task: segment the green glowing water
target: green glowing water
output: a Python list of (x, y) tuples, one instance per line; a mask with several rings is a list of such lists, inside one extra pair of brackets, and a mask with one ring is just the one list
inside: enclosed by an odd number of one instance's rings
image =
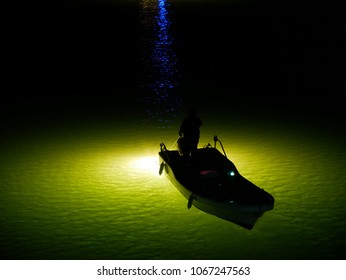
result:
[(2, 138), (0, 168), (0, 245), (2, 258), (9, 259), (345, 259), (346, 231), (344, 216), (346, 206), (344, 202), (346, 180), (345, 169), (346, 163), (345, 134), (329, 119), (276, 117), (241, 114), (226, 112), (207, 112), (202, 107), (200, 114), (204, 122), (199, 146), (212, 142), (212, 136), (217, 135), (221, 139), (228, 156), (233, 161), (244, 176), (273, 195), (276, 200), (275, 209), (266, 213), (250, 231), (200, 211), (195, 208), (187, 209), (187, 201), (165, 177), (158, 174), (159, 169), (157, 153), (162, 140), (170, 149), (177, 136), (177, 128), (183, 113), (171, 119), (170, 124), (163, 128), (157, 120), (143, 120), (132, 116), (124, 119), (120, 122), (111, 117), (96, 119), (65, 120), (44, 126), (35, 125), (9, 132)]

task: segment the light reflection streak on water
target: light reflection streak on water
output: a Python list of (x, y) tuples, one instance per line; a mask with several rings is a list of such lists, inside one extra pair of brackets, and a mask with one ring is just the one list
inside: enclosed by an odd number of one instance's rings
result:
[(156, 82), (156, 87), (159, 89), (165, 90), (174, 88), (174, 78), (176, 63), (176, 58), (175, 54), (172, 49), (173, 38), (170, 36), (169, 29), (171, 23), (169, 19), (168, 9), (169, 3), (164, 0), (158, 0), (158, 13), (156, 17), (157, 29), (157, 35), (154, 48), (153, 55), (153, 61), (156, 61), (155, 65), (159, 74), (159, 78)]
[(170, 17), (170, 3), (166, 0), (160, 0), (156, 1), (142, 1), (142, 24), (146, 29), (144, 41), (143, 63), (150, 66), (145, 66), (146, 72), (146, 89), (147, 91), (145, 99), (147, 107), (147, 112), (150, 117), (157, 119), (161, 122), (161, 127), (166, 127), (169, 122), (170, 116), (175, 115), (177, 111), (181, 106), (182, 101), (172, 93), (176, 88), (179, 83), (177, 61), (177, 57), (173, 47), (174, 38), (171, 35), (170, 29), (172, 23)]

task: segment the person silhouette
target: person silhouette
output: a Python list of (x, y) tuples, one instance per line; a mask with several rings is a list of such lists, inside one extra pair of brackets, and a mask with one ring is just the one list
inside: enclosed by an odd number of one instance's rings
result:
[(201, 119), (197, 116), (195, 107), (191, 106), (188, 111), (188, 115), (181, 123), (179, 131), (181, 150), (182, 155), (186, 158), (190, 156), (195, 156), (197, 151), (198, 144), (200, 135), (200, 128), (202, 124), (202, 123)]

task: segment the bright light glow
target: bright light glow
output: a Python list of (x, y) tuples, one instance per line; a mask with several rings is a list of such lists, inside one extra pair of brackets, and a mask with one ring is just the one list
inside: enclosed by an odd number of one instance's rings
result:
[(139, 157), (135, 159), (131, 162), (131, 167), (140, 172), (151, 173), (158, 174), (159, 170), (159, 165), (158, 158), (153, 156), (142, 156), (144, 157)]

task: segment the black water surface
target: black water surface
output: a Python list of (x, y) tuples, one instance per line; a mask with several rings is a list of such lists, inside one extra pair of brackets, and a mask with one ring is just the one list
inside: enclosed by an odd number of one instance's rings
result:
[[(166, 1), (169, 5), (171, 25), (170, 32), (174, 39), (174, 46), (179, 62), (180, 81), (175, 91), (189, 101), (204, 95), (218, 95), (221, 100), (239, 98), (274, 103), (281, 99), (290, 106), (316, 107), (334, 111), (339, 110), (338, 102), (343, 88), (340, 70), (342, 42), (341, 37), (341, 19), (328, 9), (311, 6), (281, 5), (264, 2), (231, 3), (227, 1)], [(11, 110), (21, 105), (21, 111), (37, 103), (39, 107), (60, 110), (63, 104), (70, 104), (73, 111), (97, 100), (107, 105), (111, 97), (113, 103), (129, 98), (134, 100), (146, 90), (145, 84), (148, 79), (143, 62), (142, 28), (140, 20), (141, 1), (5, 1), (5, 42), (3, 55), (4, 84), (3, 98)]]

